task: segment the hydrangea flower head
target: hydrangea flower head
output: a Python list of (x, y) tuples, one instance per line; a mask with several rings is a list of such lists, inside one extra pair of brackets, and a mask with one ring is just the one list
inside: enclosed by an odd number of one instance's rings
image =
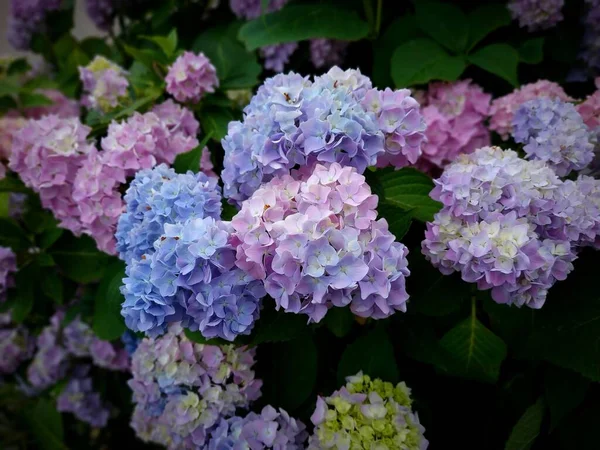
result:
[(186, 102), (197, 103), (207, 93), (214, 93), (219, 84), (215, 68), (207, 57), (202, 53), (197, 54), (187, 51), (176, 59), (174, 63), (169, 67), (168, 73), (165, 79), (167, 85), (166, 90), (170, 94), (179, 102)]
[(61, 5), (61, 0), (11, 0), (10, 7), (10, 15), (8, 21), (8, 40), (13, 47), (18, 50), (29, 50), (33, 35), (38, 32), (42, 32), (46, 29), (45, 20), (48, 13), (59, 9)]
[(98, 110), (105, 113), (111, 111), (121, 104), (125, 102), (128, 97), (127, 91), (129, 84), (124, 69), (102, 56), (96, 56), (86, 67), (79, 67), (80, 78), (82, 82), (85, 95), (83, 99), (83, 104), (88, 108)]
[(14, 274), (17, 270), (17, 263), (16, 256), (11, 248), (0, 246), (0, 302), (3, 302), (6, 298), (6, 290), (14, 285)]
[(343, 63), (349, 43), (347, 41), (343, 41), (331, 39), (312, 39), (310, 42), (310, 57), (312, 63), (317, 69), (340, 65)]
[(133, 391), (133, 399), (136, 404), (131, 423), (138, 436), (144, 441), (157, 443), (171, 449), (184, 449), (203, 448), (207, 435), (207, 431), (223, 418), (231, 416), (239, 409), (244, 409), (260, 395), (261, 381), (255, 379), (252, 369), (254, 362), (254, 351), (229, 345), (220, 347), (193, 343), (185, 337), (180, 326), (172, 325), (166, 334), (156, 339), (146, 338), (141, 341), (132, 358), (132, 379), (129, 384)]
[(314, 434), (310, 437), (308, 449), (312, 450), (331, 449), (373, 449), (390, 450), (394, 449), (423, 450), (428, 449), (428, 442), (424, 436), (424, 427), (420, 424), (417, 414), (412, 411), (411, 390), (402, 382), (396, 385), (377, 379), (372, 379), (360, 372), (355, 376), (348, 377), (346, 385), (328, 397), (318, 397), (316, 409), (311, 418), (315, 427)]
[(516, 142), (524, 144), (524, 150), (530, 159), (539, 159), (548, 163), (559, 176), (566, 176), (573, 170), (580, 170), (586, 167), (593, 159), (593, 151), (592, 136), (580, 115), (573, 104), (564, 102), (558, 99), (538, 98), (522, 104), (515, 114), (513, 121), (513, 136)]
[(114, 0), (86, 0), (86, 10), (88, 15), (94, 24), (101, 30), (109, 31), (111, 28), (115, 13), (114, 4)]
[(202, 173), (194, 174), (190, 171), (186, 174), (177, 174), (166, 165), (162, 164), (152, 169), (148, 169), (137, 172), (124, 197), (126, 204), (126, 211), (119, 219), (116, 236), (121, 259), (127, 262), (133, 258), (138, 259), (143, 255), (154, 251), (153, 244), (164, 232), (164, 224), (174, 223), (196, 217), (212, 217), (219, 220), (221, 213), (221, 191), (216, 178), (209, 177)]
[(543, 97), (547, 97), (552, 99), (557, 98), (564, 101), (573, 101), (573, 99), (567, 95), (561, 86), (554, 82), (546, 80), (538, 80), (537, 82), (524, 85), (514, 91), (510, 94), (494, 99), (491, 104), (490, 111), (490, 130), (497, 132), (505, 141), (512, 132), (512, 125), (514, 114), (519, 107), (524, 103), (530, 100)]
[(334, 162), (355, 167), (362, 173), (370, 165), (386, 165), (390, 163), (398, 167), (417, 161), (424, 136), (425, 124), (419, 112), (419, 105), (409, 94), (409, 90), (381, 91), (372, 88), (370, 80), (357, 70), (342, 70), (334, 66), (328, 73), (318, 77), (313, 81), (294, 73), (277, 75), (265, 81), (244, 111), (244, 121), (230, 123), (228, 133), (222, 141), (225, 152), (224, 169), (222, 173), (225, 196), (232, 201), (240, 202), (249, 197), (261, 184), (276, 176), (287, 174), (295, 167)]
[(28, 329), (21, 325), (15, 326), (12, 322), (10, 313), (0, 314), (0, 354), (3, 356), (0, 359), (0, 375), (6, 375), (14, 373), (22, 362), (30, 358), (33, 352), (35, 344), (34, 340), (30, 335)]
[(597, 75), (600, 68), (600, 58), (599, 54), (600, 44), (600, 1), (596, 0), (584, 0), (587, 8), (583, 21), (584, 27), (584, 32), (582, 50), (580, 57), (584, 62), (586, 66), (588, 74)]
[(529, 31), (533, 31), (550, 28), (554, 26), (559, 22), (563, 20), (562, 8), (564, 5), (564, 0), (511, 0), (507, 6), (513, 18), (519, 21), (520, 28), (527, 27)]
[(355, 169), (334, 163), (328, 167), (319, 165), (300, 182), (289, 175), (275, 178), (255, 192), (253, 196), (242, 204), (242, 209), (232, 220), (237, 248), (236, 265), (254, 277), (264, 280), (266, 292), (275, 299), (277, 306), (288, 312), (308, 314), (311, 320), (320, 321), (331, 306), (350, 306), (353, 312), (361, 317), (386, 318), (397, 310), (405, 311), (408, 297), (405, 288), (405, 277), (409, 275), (406, 257), (408, 251), (389, 231), (385, 219), (376, 220), (377, 197), (373, 195), (363, 176), (358, 174)]

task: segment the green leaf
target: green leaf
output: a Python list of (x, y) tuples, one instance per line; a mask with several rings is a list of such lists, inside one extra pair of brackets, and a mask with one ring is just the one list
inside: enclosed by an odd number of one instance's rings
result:
[(9, 217), (10, 209), (10, 198), (11, 194), (7, 192), (0, 192), (0, 218), (5, 217)]
[(63, 234), (65, 230), (56, 226), (43, 231), (39, 238), (39, 244), (40, 248), (44, 250), (50, 248)]
[(230, 121), (234, 120), (232, 112), (226, 108), (214, 106), (203, 108), (202, 109), (199, 114), (200, 122), (206, 134), (211, 136), (213, 140), (220, 143), (221, 139), (227, 134), (228, 125)]
[(168, 63), (162, 54), (159, 50), (147, 49), (140, 49), (124, 44), (123, 47), (126, 53), (133, 57), (137, 61), (141, 63), (149, 69), (153, 71), (154, 67), (156, 61), (164, 63)]
[(337, 372), (338, 385), (345, 384), (345, 377), (355, 375), (360, 371), (374, 378), (378, 378), (395, 383), (399, 381), (399, 374), (395, 359), (393, 346), (390, 342), (386, 333), (383, 329), (379, 328), (371, 331), (367, 334), (358, 338), (351, 344), (347, 346), (340, 360)]
[(39, 280), (37, 269), (32, 265), (31, 265), (23, 269), (19, 270), (15, 276), (16, 289), (12, 311), (12, 318), (15, 323), (22, 323), (29, 315), (32, 311), (35, 297), (35, 291), (36, 281)]
[(469, 30), (469, 37), (467, 51), (473, 48), (488, 35), (494, 31), (510, 24), (511, 20), (510, 14), (504, 4), (482, 4), (468, 14)]
[(2, 217), (0, 220), (0, 245), (6, 246), (11, 248), (14, 250), (23, 250), (28, 249), (31, 243), (27, 235), (24, 231), (13, 219)]
[(449, 373), (456, 376), (486, 382), (495, 383), (498, 379), (500, 367), (507, 354), (506, 344), (476, 319), (474, 302), (471, 317), (461, 322), (444, 335), (440, 342), (440, 346), (447, 354), (446, 366)]
[(107, 340), (113, 340), (118, 338), (122, 335), (126, 328), (121, 312), (121, 308), (124, 298), (120, 291), (125, 275), (125, 270), (124, 263), (120, 261), (116, 261), (107, 268), (104, 276), (100, 283), (95, 297), (95, 301), (93, 323), (93, 331), (100, 339)]
[(42, 280), (41, 289), (44, 294), (55, 302), (56, 304), (61, 305), (63, 304), (63, 286), (62, 279), (53, 271), (47, 272)]
[(81, 41), (80, 46), (90, 59), (98, 55), (104, 56), (108, 59), (112, 59), (112, 52), (110, 47), (104, 39), (96, 37), (89, 37)]
[(261, 312), (260, 318), (256, 323), (255, 327), (252, 332), (250, 340), (250, 345), (257, 345), (268, 342), (284, 342), (295, 338), (301, 333), (307, 329), (307, 318), (297, 314), (287, 313), (282, 310), (276, 311), (273, 304), (269, 304), (264, 306)]
[(32, 69), (29, 63), (26, 58), (19, 58), (12, 61), (9, 66), (7, 70), (7, 76), (16, 75), (20, 75)]
[(50, 253), (65, 276), (73, 281), (84, 284), (91, 283), (99, 280), (103, 277), (106, 265), (111, 259), (108, 255), (102, 252), (98, 251), (94, 242), (90, 237), (86, 236), (76, 238), (69, 234), (64, 234), (57, 242)]
[(222, 220), (227, 221), (229, 221), (237, 214), (238, 210), (235, 206), (228, 203), (226, 199), (222, 199), (222, 212), (221, 216)]
[(19, 100), (22, 107), (34, 107), (50, 105), (53, 103), (48, 97), (42, 94), (35, 93), (21, 92), (19, 95)]
[(519, 60), (519, 54), (514, 48), (507, 44), (491, 44), (468, 56), (468, 60), (473, 64), (504, 79), (514, 86), (518, 85), (517, 67)]
[(404, 168), (400, 170), (383, 170), (376, 172), (383, 188), (385, 204), (389, 204), (406, 211), (410, 211), (411, 217), (424, 222), (433, 220), (433, 215), (440, 210), (442, 205), (428, 196), (433, 187), (433, 182), (428, 176), (412, 168)]
[(255, 53), (248, 52), (236, 37), (239, 28), (235, 26), (219, 26), (205, 31), (196, 38), (192, 47), (195, 52), (203, 52), (211, 61), (217, 71), (221, 89), (236, 89), (251, 88), (257, 84), (262, 68), (258, 61)]
[(0, 80), (0, 96), (11, 96), (15, 94), (19, 91), (20, 85), (18, 77), (16, 76), (5, 77)]
[(393, 203), (389, 202), (384, 199), (379, 202), (377, 210), (380, 217), (387, 220), (390, 232), (396, 237), (396, 240), (401, 240), (408, 231), (412, 222), (412, 208), (408, 209), (404, 209), (399, 207)]
[(173, 167), (177, 173), (185, 173), (189, 170), (195, 173), (199, 172), (201, 158), (203, 150), (208, 142), (211, 136), (210, 132), (203, 139), (198, 146), (189, 152), (178, 155), (173, 163)]
[[(545, 375), (545, 399), (550, 409), (551, 423), (551, 429), (555, 428), (558, 424), (563, 419), (578, 406), (584, 401), (590, 383), (591, 382), (575, 372), (551, 366), (547, 371)], [(568, 389), (564, 388), (568, 385)]]
[(505, 450), (526, 450), (530, 449), (540, 432), (541, 426), (545, 411), (545, 405), (542, 397), (536, 403), (529, 407), (521, 417), (514, 427), (505, 446)]
[(153, 42), (159, 46), (164, 53), (167, 58), (171, 59), (174, 55), (178, 42), (178, 38), (176, 29), (174, 29), (166, 36), (141, 36), (142, 38)]
[(518, 50), (519, 56), (519, 60), (527, 64), (538, 64), (542, 62), (543, 58), (544, 38), (540, 37), (538, 38), (530, 39), (526, 41), (520, 46)]
[(215, 338), (209, 339), (203, 336), (200, 331), (192, 331), (188, 329), (184, 329), (184, 333), (186, 337), (194, 343), (212, 345), (226, 345), (232, 343), (220, 338)]
[(469, 34), (469, 24), (465, 15), (457, 6), (446, 3), (425, 1), (420, 1), (415, 4), (416, 10), (416, 20), (421, 29), (439, 43), (446, 47), (453, 52), (460, 53), (466, 50)]
[(354, 323), (354, 316), (348, 307), (332, 307), (327, 313), (324, 319), (324, 322), (327, 327), (336, 337), (341, 338), (347, 335), (351, 330)]
[(239, 38), (249, 50), (255, 50), (263, 46), (288, 42), (294, 42), (316, 38), (326, 38), (351, 41), (363, 39), (369, 34), (369, 26), (353, 11), (326, 4), (298, 5), (291, 4), (284, 7), (280, 10), (260, 17), (245, 24), (239, 29)]
[(268, 365), (269, 369), (263, 378), (263, 401), (270, 404), (276, 404), (287, 411), (293, 411), (301, 405), (308, 399), (313, 397), (313, 391), (317, 377), (317, 350), (314, 342), (310, 334), (296, 339), (282, 343), (270, 344), (271, 356)]
[(15, 177), (7, 176), (0, 180), (0, 192), (9, 192), (26, 193), (30, 193), (30, 190), (23, 184), (21, 180)]
[(452, 56), (437, 43), (431, 39), (425, 38), (418, 38), (405, 43), (396, 48), (392, 56), (391, 65), (391, 74), (396, 87), (405, 87), (425, 83), (434, 80), (454, 81), (461, 75), (466, 66), (464, 59), (459, 56)]
[(40, 398), (33, 409), (23, 413), (24, 418), (28, 424), (33, 436), (42, 450), (68, 450), (63, 441), (64, 437), (62, 417), (55, 407), (54, 401), (44, 398)]

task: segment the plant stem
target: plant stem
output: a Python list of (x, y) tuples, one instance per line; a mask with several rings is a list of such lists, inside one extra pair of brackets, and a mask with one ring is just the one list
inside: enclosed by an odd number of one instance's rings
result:
[(371, 31), (374, 31), (374, 21), (375, 21), (373, 8), (372, 5), (371, 0), (363, 0), (363, 4), (366, 17)]
[(376, 14), (375, 31), (375, 36), (378, 36), (380, 32), (382, 16), (382, 8), (383, 0), (377, 0), (377, 10)]

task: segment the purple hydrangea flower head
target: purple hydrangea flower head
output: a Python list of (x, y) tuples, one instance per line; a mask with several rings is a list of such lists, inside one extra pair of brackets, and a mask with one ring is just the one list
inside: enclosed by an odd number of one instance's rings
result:
[(279, 73), (283, 71), (285, 66), (289, 61), (292, 55), (298, 47), (298, 43), (294, 42), (286, 43), (270, 45), (260, 48), (260, 54), (264, 60), (264, 68)]
[(15, 372), (20, 364), (31, 357), (35, 346), (35, 341), (30, 335), (28, 330), (23, 326), (15, 326), (12, 322), (10, 313), (0, 314), (0, 354), (3, 356), (0, 359), (0, 375), (7, 375)]
[(303, 423), (292, 418), (282, 408), (278, 411), (269, 405), (263, 408), (260, 414), (252, 412), (243, 417), (234, 416), (228, 419), (222, 419), (211, 432), (209, 436), (207, 450), (242, 449), (250, 449), (261, 450), (265, 449), (294, 450), (300, 450), (305, 448), (305, 442), (308, 436)]
[(10, 9), (10, 14), (8, 24), (8, 41), (16, 50), (29, 50), (32, 38), (35, 33), (42, 32), (46, 29), (45, 19), (48, 12), (58, 10), (61, 5), (61, 0), (11, 0)]
[(575, 181), (561, 181), (547, 164), (538, 160), (528, 161), (520, 159), (515, 151), (504, 151), (497, 147), (485, 147), (470, 155), (462, 155), (446, 168), (430, 195), (443, 204), (442, 210), (436, 214), (433, 223), (428, 223), (422, 250), (426, 257), (444, 274), (459, 272), (465, 281), (475, 283), (482, 290), (490, 289), (496, 302), (539, 308), (544, 304), (548, 291), (557, 280), (563, 280), (572, 269), (572, 263), (580, 246), (594, 245), (597, 234), (598, 202), (598, 184), (587, 176)]
[(172, 325), (166, 334), (156, 339), (146, 338), (141, 341), (132, 358), (132, 379), (129, 384), (133, 391), (133, 399), (136, 405), (131, 424), (137, 434), (142, 440), (163, 445), (170, 449), (185, 449), (204, 448), (208, 431), (223, 418), (230, 417), (240, 408), (244, 409), (260, 395), (261, 381), (255, 379), (252, 369), (254, 362), (254, 351), (229, 345), (219, 347), (194, 343), (187, 339), (179, 325)]
[(168, 73), (165, 79), (167, 92), (173, 96), (178, 101), (183, 103), (187, 102), (198, 103), (206, 93), (214, 93), (219, 84), (215, 68), (207, 57), (202, 53), (197, 54), (187, 51), (176, 59), (174, 63), (169, 67)]
[(275, 299), (277, 306), (288, 312), (308, 314), (311, 321), (320, 321), (331, 306), (350, 306), (353, 313), (362, 317), (385, 318), (397, 311), (405, 311), (408, 297), (405, 288), (405, 277), (409, 275), (406, 257), (408, 251), (404, 245), (395, 241), (384, 219), (376, 220), (377, 197), (373, 195), (363, 176), (358, 174), (355, 169), (332, 163), (329, 167), (318, 165), (299, 182), (290, 175), (275, 178), (255, 192), (253, 196), (242, 204), (242, 210), (232, 219), (235, 243), (237, 247), (236, 265), (255, 278), (263, 280), (268, 294)]
[(88, 15), (94, 24), (101, 30), (107, 31), (111, 29), (115, 13), (114, 4), (114, 0), (86, 0), (86, 10)]
[(539, 159), (548, 163), (559, 176), (566, 176), (573, 170), (579, 171), (586, 167), (594, 158), (592, 136), (580, 115), (573, 104), (564, 102), (558, 99), (538, 98), (525, 103), (516, 111), (513, 121), (513, 136), (516, 142), (524, 144), (524, 149), (529, 159)]
[[(259, 17), (263, 12), (263, 8), (261, 0), (229, 0), (229, 4), (231, 9), (238, 18), (253, 19)], [(289, 0), (269, 0), (267, 4), (266, 12), (272, 12), (281, 9)]]
[(87, 108), (98, 110), (105, 113), (110, 111), (127, 101), (128, 97), (127, 91), (129, 83), (126, 77), (126, 72), (118, 65), (102, 56), (96, 56), (86, 67), (79, 67), (80, 78), (83, 84), (84, 95), (82, 102)]
[(584, 28), (583, 48), (580, 57), (585, 63), (588, 74), (591, 72), (592, 74), (597, 75), (600, 70), (600, 59), (599, 55), (600, 45), (600, 0), (584, 0), (587, 8), (583, 22)]
[(110, 412), (107, 405), (103, 402), (100, 394), (93, 389), (92, 380), (87, 374), (89, 371), (89, 366), (80, 366), (75, 369), (75, 375), (69, 380), (57, 399), (57, 410), (61, 412), (68, 412), (74, 414), (77, 419), (97, 428), (103, 428), (107, 423)]
[(164, 232), (164, 225), (193, 218), (212, 217), (219, 220), (221, 213), (221, 191), (216, 178), (207, 176), (203, 173), (194, 174), (190, 171), (185, 174), (177, 174), (166, 165), (162, 164), (152, 169), (148, 169), (137, 172), (124, 197), (126, 204), (126, 211), (120, 216), (116, 232), (117, 246), (121, 259), (128, 263), (132, 258), (139, 259), (142, 255), (154, 252), (153, 244)]
[(417, 414), (412, 411), (412, 403), (411, 392), (404, 382), (395, 385), (378, 379), (373, 379), (359, 371), (357, 375), (348, 377), (346, 385), (328, 397), (318, 397), (316, 408), (311, 420), (315, 426), (314, 434), (310, 437), (308, 450), (376, 448), (383, 450), (394, 449), (425, 450), (429, 447), (424, 435), (425, 428), (420, 424)]
[(511, 0), (508, 4), (508, 8), (513, 18), (519, 21), (520, 28), (527, 27), (529, 31), (533, 31), (551, 28), (563, 19), (562, 9), (564, 5), (564, 0)]
[(343, 63), (349, 43), (347, 41), (343, 41), (330, 39), (312, 39), (310, 42), (310, 56), (312, 64), (318, 69), (341, 65)]
[(225, 152), (224, 169), (222, 173), (225, 196), (238, 203), (249, 197), (261, 184), (276, 176), (287, 174), (295, 167), (334, 162), (355, 167), (362, 173), (369, 165), (385, 165), (390, 163), (397, 167), (415, 162), (420, 154), (420, 147), (424, 137), (425, 124), (419, 112), (419, 105), (409, 94), (408, 90), (390, 91), (378, 91), (372, 88), (370, 80), (357, 70), (344, 71), (334, 66), (328, 73), (315, 78), (314, 82), (295, 73), (281, 74), (266, 80), (244, 111), (244, 121), (230, 123), (228, 133), (222, 141)]
[(6, 247), (0, 246), (0, 302), (3, 302), (6, 298), (6, 290), (14, 285), (14, 274), (17, 270), (17, 265), (16, 256), (10, 248)]

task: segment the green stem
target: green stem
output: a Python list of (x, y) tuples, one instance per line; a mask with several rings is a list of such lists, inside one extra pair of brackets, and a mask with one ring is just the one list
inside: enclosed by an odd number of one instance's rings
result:
[(372, 5), (371, 0), (363, 0), (363, 4), (366, 18), (367, 18), (368, 23), (371, 30), (374, 30), (374, 24), (375, 20), (374, 13)]
[(475, 320), (476, 318), (476, 310), (477, 312), (476, 305), (476, 297), (474, 294), (471, 298), (471, 314), (472, 320)]
[(383, 0), (377, 0), (377, 10), (376, 14), (375, 31), (375, 36), (378, 36), (380, 32), (382, 16), (382, 10)]

